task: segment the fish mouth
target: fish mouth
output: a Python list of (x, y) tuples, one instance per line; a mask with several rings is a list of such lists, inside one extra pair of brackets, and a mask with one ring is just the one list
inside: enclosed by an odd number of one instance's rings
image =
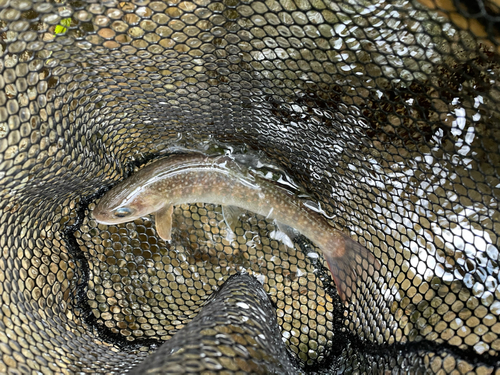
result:
[(94, 213), (92, 213), (92, 217), (100, 224), (108, 225), (112, 225), (117, 223), (116, 221), (110, 218), (99, 216), (101, 215), (97, 215)]

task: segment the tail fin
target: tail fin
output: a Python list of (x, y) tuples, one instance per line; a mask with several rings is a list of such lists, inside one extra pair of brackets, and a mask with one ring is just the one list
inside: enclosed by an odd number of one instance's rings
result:
[(376, 271), (380, 270), (381, 264), (368, 249), (344, 234), (337, 232), (334, 237), (334, 241), (330, 241), (329, 248), (324, 251), (324, 255), (334, 280), (337, 287), (338, 293), (343, 302), (346, 302), (356, 291), (358, 279), (365, 280), (374, 275)]

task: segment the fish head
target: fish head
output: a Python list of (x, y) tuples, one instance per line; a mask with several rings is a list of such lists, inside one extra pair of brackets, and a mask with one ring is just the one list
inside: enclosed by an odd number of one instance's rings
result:
[(107, 225), (113, 225), (133, 221), (139, 218), (150, 214), (157, 211), (164, 206), (165, 200), (155, 194), (148, 191), (148, 189), (139, 189), (132, 191), (125, 189), (120, 189), (120, 184), (106, 193), (98, 203), (92, 213), (95, 220), (99, 223)]

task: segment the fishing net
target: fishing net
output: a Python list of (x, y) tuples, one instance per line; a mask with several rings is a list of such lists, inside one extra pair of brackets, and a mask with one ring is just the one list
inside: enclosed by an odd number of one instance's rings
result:
[[(59, 1), (1, 0), (0, 21), (0, 374), (134, 373), (303, 373), (307, 374), (380, 373), (498, 374), (500, 342), (499, 240), (500, 96), (499, 34), (500, 8), (499, 0), (457, 1), (284, 0), (246, 1)], [(171, 243), (159, 238), (152, 215), (120, 225), (98, 225), (91, 213), (106, 190), (147, 164), (187, 149), (250, 154), (271, 162), (319, 204), (332, 225), (371, 251), (381, 266), (369, 274), (360, 261), (357, 282), (346, 305), (341, 301), (323, 257), (312, 240), (299, 235), (290, 247), (272, 238), (276, 223), (246, 211), (230, 236), (220, 206), (198, 203), (175, 206)]]

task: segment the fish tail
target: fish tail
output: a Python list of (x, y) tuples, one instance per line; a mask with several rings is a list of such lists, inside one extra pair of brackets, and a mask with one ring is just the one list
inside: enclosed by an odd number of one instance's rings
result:
[(358, 280), (365, 281), (370, 277), (374, 276), (375, 272), (380, 270), (380, 263), (368, 249), (344, 234), (337, 232), (324, 253), (325, 258), (337, 288), (339, 296), (343, 302), (347, 302), (356, 291)]

